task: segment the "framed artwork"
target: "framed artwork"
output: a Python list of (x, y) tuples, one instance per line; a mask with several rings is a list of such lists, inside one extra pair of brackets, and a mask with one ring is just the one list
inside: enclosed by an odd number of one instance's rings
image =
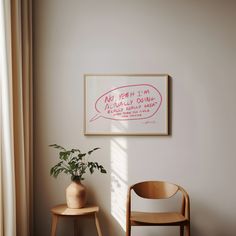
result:
[(96, 75), (88, 74), (84, 76), (84, 134), (87, 135), (168, 135), (168, 75), (164, 74), (116, 75)]

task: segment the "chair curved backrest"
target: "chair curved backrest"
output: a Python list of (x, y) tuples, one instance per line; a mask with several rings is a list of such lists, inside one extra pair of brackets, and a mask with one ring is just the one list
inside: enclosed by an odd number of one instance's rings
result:
[(178, 192), (179, 188), (177, 185), (171, 183), (160, 181), (144, 181), (146, 182), (141, 182), (136, 184), (130, 187), (132, 188), (129, 189), (133, 189), (135, 193), (139, 196), (143, 198), (152, 199), (164, 199), (169, 198), (176, 194)]
[[(174, 184), (166, 182), (160, 181), (143, 181), (145, 182), (140, 182), (133, 185), (129, 188), (127, 196), (126, 219), (127, 224), (126, 225), (126, 236), (131, 236), (131, 226), (139, 226), (143, 225), (148, 226), (180, 226), (180, 236), (183, 236), (185, 231), (185, 236), (190, 236), (190, 203), (188, 194), (181, 186)], [(175, 195), (178, 191), (182, 193), (182, 203), (180, 212), (148, 212), (132, 211), (131, 206), (131, 202), (132, 198), (131, 197), (132, 189), (139, 197), (149, 199), (166, 199), (170, 198)]]

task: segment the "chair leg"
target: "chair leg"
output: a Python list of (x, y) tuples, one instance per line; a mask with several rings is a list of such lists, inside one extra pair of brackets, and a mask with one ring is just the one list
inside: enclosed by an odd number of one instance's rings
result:
[(184, 226), (182, 224), (180, 227), (180, 236), (184, 236)]
[(189, 224), (185, 225), (185, 236), (190, 236), (190, 222)]
[(127, 224), (126, 227), (126, 236), (131, 236), (131, 226), (129, 220), (125, 223)]

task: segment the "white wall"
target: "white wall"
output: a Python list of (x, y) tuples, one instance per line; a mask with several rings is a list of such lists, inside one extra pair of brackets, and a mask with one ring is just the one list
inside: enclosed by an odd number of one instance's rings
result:
[[(159, 179), (177, 183), (185, 187), (191, 198), (192, 236), (234, 236), (236, 232), (236, 191), (234, 182), (236, 178), (235, 166), (236, 128), (235, 122), (236, 110), (236, 76), (236, 1), (132, 0), (92, 0), (34, 0), (34, 30), (35, 146), (34, 166), (35, 208), (35, 236), (50, 235), (50, 207), (65, 200), (64, 190), (70, 181), (68, 176), (61, 176), (56, 180), (49, 176), (49, 169), (56, 161), (56, 153), (47, 146), (53, 142), (69, 147), (79, 147), (84, 150), (97, 146), (103, 148), (96, 154), (96, 159), (108, 169), (108, 175), (87, 176), (85, 183), (89, 187), (90, 200), (101, 205), (100, 219), (104, 236), (118, 236), (125, 235), (120, 223), (124, 225), (125, 202), (126, 186), (135, 182), (148, 179)], [(84, 73), (168, 73), (172, 78), (172, 135), (167, 137), (84, 137), (83, 132), (83, 77)], [(71, 235), (72, 222), (68, 221), (60, 222), (60, 235)], [(81, 227), (84, 235), (96, 235), (90, 221), (85, 221)], [(136, 236), (156, 236), (155, 229), (144, 229), (133, 231)], [(168, 233), (163, 230), (163, 235), (177, 235), (179, 230), (174, 228)]]

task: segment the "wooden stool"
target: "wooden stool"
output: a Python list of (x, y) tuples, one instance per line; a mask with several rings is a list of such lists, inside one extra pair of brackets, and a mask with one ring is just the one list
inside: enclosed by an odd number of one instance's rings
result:
[[(66, 204), (61, 204), (63, 205), (58, 205), (54, 207), (51, 209), (52, 217), (51, 236), (56, 236), (56, 232), (58, 219), (60, 217), (77, 217), (90, 216), (94, 216), (95, 220), (96, 227), (98, 235), (98, 236), (102, 236), (102, 235), (98, 219), (97, 214), (99, 210), (99, 207), (97, 206), (91, 206), (89, 205), (83, 208), (77, 209), (73, 209), (69, 208), (68, 209)], [(74, 235), (78, 235), (78, 232), (77, 221), (75, 218), (74, 223)]]

